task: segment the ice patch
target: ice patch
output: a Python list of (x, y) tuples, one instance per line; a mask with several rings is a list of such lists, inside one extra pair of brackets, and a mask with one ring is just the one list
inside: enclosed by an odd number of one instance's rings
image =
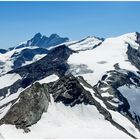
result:
[(53, 74), (49, 76), (44, 78), (45, 79), (42, 79), (38, 81), (40, 84), (53, 82), (59, 79), (59, 77), (57, 75)]

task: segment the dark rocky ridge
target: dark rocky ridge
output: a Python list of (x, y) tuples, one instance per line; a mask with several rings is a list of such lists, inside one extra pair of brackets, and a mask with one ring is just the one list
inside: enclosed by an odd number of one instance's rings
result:
[(3, 54), (7, 52), (8, 51), (4, 49), (0, 49), (0, 53)]
[[(133, 48), (129, 45), (128, 44), (128, 48), (127, 53), (129, 61), (138, 69), (140, 70), (140, 46), (138, 50)], [(140, 39), (139, 38), (139, 40), (140, 40)], [(139, 41), (139, 43), (140, 43), (140, 42)]]
[[(136, 113), (132, 114), (133, 113), (129, 111), (130, 107), (128, 100), (126, 99), (118, 89), (120, 87), (125, 85), (129, 87), (129, 86), (133, 85), (137, 88), (138, 87), (140, 87), (140, 79), (137, 75), (132, 72), (125, 70), (119, 69), (121, 70), (116, 70), (108, 71), (106, 75), (103, 76), (101, 81), (100, 81), (93, 87), (95, 91), (96, 94), (95, 95), (102, 100), (108, 109), (120, 112), (121, 114), (125, 116), (140, 130), (140, 116), (137, 114)], [(106, 97), (105, 98), (102, 94), (107, 92), (110, 96)], [(103, 88), (107, 88), (105, 91), (101, 89)], [(115, 105), (111, 104), (113, 103), (117, 104)], [(118, 99), (117, 100), (117, 101), (114, 100)], [(110, 76), (107, 75), (109, 74)]]
[(67, 106), (68, 106), (68, 105), (72, 107), (73, 106), (76, 104), (80, 104), (83, 103), (87, 105), (88, 104), (93, 105), (94, 103), (93, 99), (92, 101), (92, 97), (90, 93), (91, 92), (86, 91), (79, 82), (72, 74), (70, 74), (60, 77), (60, 79), (56, 82), (50, 85), (48, 89), (49, 89), (49, 93), (52, 94), (53, 97), (55, 102), (61, 102)]
[(140, 33), (136, 32), (136, 43), (139, 44), (138, 49), (133, 48), (129, 43), (128, 45), (127, 52), (126, 52), (128, 56), (129, 61), (133, 64), (131, 65), (134, 65), (139, 71), (140, 69)]
[(137, 36), (136, 40), (138, 41), (136, 41), (140, 46), (140, 33), (138, 32), (136, 32), (136, 36)]
[(47, 56), (46, 56), (38, 61), (29, 65), (18, 68), (7, 73), (18, 73), (22, 78), (22, 79), (15, 82), (12, 86), (3, 88), (4, 89), (0, 89), (0, 96), (4, 96), (5, 97), (9, 90), (11, 94), (16, 93), (19, 88), (25, 88), (36, 81), (45, 78), (45, 77), (55, 73), (59, 76), (62, 75), (64, 75), (67, 70), (68, 70), (69, 66), (67, 63), (67, 60), (72, 53), (74, 53), (74, 51), (73, 51), (66, 46), (65, 45), (61, 46), (60, 46), (56, 48), (55, 48), (48, 52)]

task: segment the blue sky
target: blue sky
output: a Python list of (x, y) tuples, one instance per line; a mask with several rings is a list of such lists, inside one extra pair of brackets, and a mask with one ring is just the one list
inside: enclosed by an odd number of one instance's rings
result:
[(0, 48), (6, 48), (11, 47), (15, 45), (32, 37), (35, 33), (40, 32), (45, 35), (48, 36), (53, 33), (56, 33), (62, 36), (68, 37), (72, 40), (82, 39), (83, 38), (90, 35), (93, 36), (97, 36), (106, 38), (107, 37), (115, 36), (130, 32), (134, 32), (136, 31), (140, 32), (140, 2), (69, 2), (64, 2), (0, 2)]

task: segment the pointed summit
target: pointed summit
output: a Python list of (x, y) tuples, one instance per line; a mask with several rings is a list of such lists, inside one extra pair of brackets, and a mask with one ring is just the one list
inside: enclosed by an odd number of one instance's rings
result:
[(56, 34), (52, 34), (52, 36), (51, 34), (49, 38), (60, 38), (60, 36)]
[(25, 47), (34, 46), (40, 47), (42, 48), (46, 48), (57, 45), (61, 44), (65, 42), (70, 41), (68, 40), (70, 39), (65, 37), (65, 38), (58, 36), (60, 35), (55, 34), (55, 33), (51, 35), (48, 37), (45, 36), (38, 32), (39, 33), (37, 33), (32, 37), (34, 38), (32, 38), (26, 42), (21, 44), (20, 45), (16, 47), (16, 49)]
[(42, 36), (40, 32), (39, 32), (35, 34), (33, 38), (41, 38)]

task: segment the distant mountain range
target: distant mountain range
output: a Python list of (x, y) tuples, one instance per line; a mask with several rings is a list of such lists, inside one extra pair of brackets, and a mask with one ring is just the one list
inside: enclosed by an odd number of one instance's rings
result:
[(140, 35), (138, 32), (134, 32), (115, 37), (103, 39), (98, 37), (90, 36), (77, 41), (69, 41), (69, 39), (61, 37), (56, 34), (53, 34), (48, 37), (44, 36), (39, 33), (35, 34), (34, 37), (29, 40), (14, 47), (9, 48), (8, 50), (0, 49), (0, 130), (0, 137), (3, 138), (140, 138), (140, 85)]
[(35, 34), (33, 38), (32, 38), (26, 42), (22, 43), (19, 45), (15, 47), (9, 48), (10, 50), (15, 49), (24, 48), (22, 47), (37, 46), (43, 48), (47, 48), (53, 46), (55, 46), (62, 43), (70, 41), (69, 40), (69, 38), (65, 37), (65, 38), (58, 36), (60, 35), (54, 34), (53, 34), (48, 37), (45, 36), (40, 33), (36, 33), (38, 34)]

